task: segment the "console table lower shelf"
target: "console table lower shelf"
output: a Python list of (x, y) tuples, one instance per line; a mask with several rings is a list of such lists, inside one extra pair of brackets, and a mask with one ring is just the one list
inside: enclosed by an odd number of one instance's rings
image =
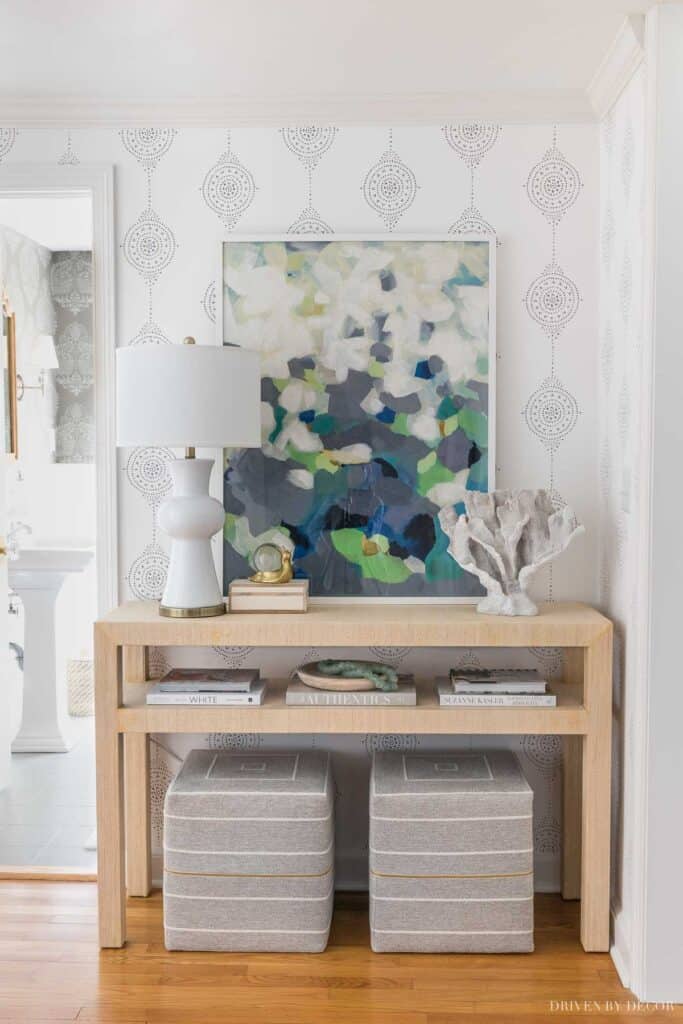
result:
[[(581, 941), (586, 952), (609, 950), (609, 907), (612, 639), (612, 623), (592, 608), (578, 604), (544, 605), (538, 618), (512, 619), (478, 615), (471, 605), (315, 605), (305, 614), (254, 614), (203, 620), (161, 619), (152, 602), (134, 602), (119, 607), (95, 624), (95, 663), (99, 924), (101, 947), (119, 947), (125, 943), (125, 895), (147, 897), (151, 888), (151, 841), (149, 791), (149, 736), (153, 733), (374, 733), (448, 735), (550, 734), (564, 736), (562, 894), (567, 899), (581, 898)], [(552, 647), (564, 649), (564, 678), (552, 686), (558, 698), (556, 708), (441, 708), (431, 683), (419, 683), (417, 707), (291, 707), (284, 703), (285, 680), (271, 683), (263, 706), (210, 708), (146, 706), (143, 684), (148, 681), (147, 652), (150, 646), (214, 646), (243, 644), (258, 647), (290, 646), (303, 647), (403, 646), (442, 647)]]

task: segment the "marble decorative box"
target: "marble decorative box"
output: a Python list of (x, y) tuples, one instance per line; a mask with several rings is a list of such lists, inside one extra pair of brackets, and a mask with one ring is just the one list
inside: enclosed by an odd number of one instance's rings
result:
[(246, 579), (232, 581), (229, 586), (228, 608), (230, 612), (306, 612), (308, 605), (309, 579), (294, 579), (286, 583), (276, 584), (258, 583)]

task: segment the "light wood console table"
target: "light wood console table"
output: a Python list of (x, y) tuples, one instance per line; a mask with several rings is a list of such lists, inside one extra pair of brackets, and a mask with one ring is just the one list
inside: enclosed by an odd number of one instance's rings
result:
[[(455, 735), (551, 734), (564, 736), (563, 809), (563, 897), (581, 899), (581, 941), (586, 951), (604, 951), (609, 949), (611, 719), (612, 715), (612, 624), (589, 606), (571, 603), (546, 604), (536, 618), (509, 618), (479, 615), (472, 605), (363, 605), (353, 604), (315, 605), (305, 614), (236, 614), (201, 620), (160, 618), (156, 603), (135, 603), (117, 608), (95, 624), (95, 665), (99, 920), (101, 947), (121, 947), (125, 941), (125, 895), (147, 897), (152, 882), (149, 792), (149, 734), (154, 733), (258, 732), (263, 733), (397, 733)], [(556, 708), (440, 708), (431, 682), (419, 686), (417, 707), (287, 707), (284, 702), (285, 681), (271, 684), (264, 705), (257, 708), (211, 708), (146, 706), (144, 689), (124, 706), (122, 685), (147, 682), (147, 647), (223, 645), (263, 647), (554, 647), (565, 649), (565, 677), (554, 686), (558, 699)]]

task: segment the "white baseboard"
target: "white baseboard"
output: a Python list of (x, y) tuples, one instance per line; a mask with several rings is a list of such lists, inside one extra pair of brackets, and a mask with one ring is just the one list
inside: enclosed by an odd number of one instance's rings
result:
[(631, 972), (630, 959), (630, 944), (625, 926), (624, 915), (612, 909), (611, 914), (613, 940), (610, 950), (610, 954), (614, 963), (621, 982), (625, 987), (630, 989)]

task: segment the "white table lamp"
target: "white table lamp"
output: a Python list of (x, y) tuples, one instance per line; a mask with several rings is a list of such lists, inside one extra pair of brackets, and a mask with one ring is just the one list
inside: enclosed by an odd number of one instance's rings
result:
[(224, 614), (225, 605), (212, 557), (211, 538), (224, 523), (224, 505), (208, 495), (209, 481), (214, 459), (195, 459), (195, 447), (261, 447), (259, 358), (255, 352), (231, 346), (198, 346), (189, 337), (183, 345), (133, 346), (117, 349), (117, 442), (120, 447), (185, 447), (186, 457), (168, 463), (174, 494), (160, 507), (159, 524), (172, 539), (170, 561), (166, 585), (159, 609), (162, 615), (177, 617), (200, 617)]

